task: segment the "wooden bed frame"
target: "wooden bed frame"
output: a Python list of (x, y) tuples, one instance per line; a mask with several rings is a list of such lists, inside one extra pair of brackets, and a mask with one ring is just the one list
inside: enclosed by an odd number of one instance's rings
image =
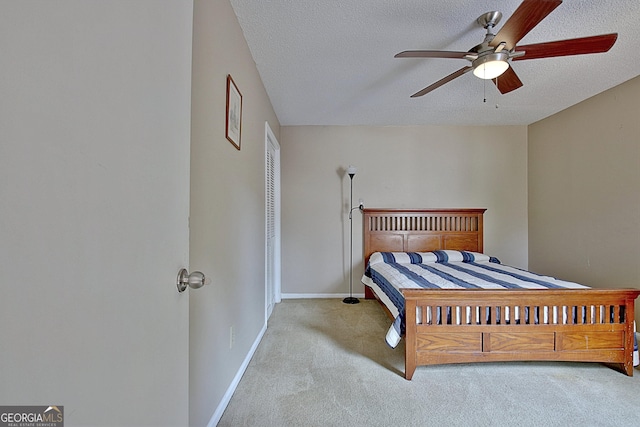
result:
[[(406, 315), (406, 329), (405, 378), (410, 381), (418, 365), (506, 361), (556, 361), (599, 362), (609, 364), (629, 376), (633, 376), (634, 302), (640, 291), (636, 289), (506, 290), (455, 290), (403, 289)], [(378, 251), (419, 252), (445, 249), (483, 252), (483, 216), (485, 209), (364, 209), (364, 260), (366, 265), (371, 254)], [(505, 310), (515, 313), (516, 306), (520, 312), (539, 313), (568, 309), (589, 314), (584, 316), (567, 316), (568, 320), (555, 323), (542, 321), (527, 323), (496, 321)], [(429, 315), (439, 309), (454, 313), (459, 309), (491, 314), (468, 319), (464, 323), (454, 322), (428, 323)], [(369, 287), (365, 286), (365, 298), (378, 298)], [(416, 309), (421, 312), (422, 323), (417, 322)]]

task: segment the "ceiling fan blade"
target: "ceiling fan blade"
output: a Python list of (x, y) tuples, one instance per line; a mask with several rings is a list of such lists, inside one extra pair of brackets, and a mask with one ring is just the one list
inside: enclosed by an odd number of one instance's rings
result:
[(445, 51), (433, 50), (414, 50), (412, 51), (404, 51), (399, 53), (394, 56), (396, 58), (446, 58), (463, 59), (471, 53), (467, 52)]
[(498, 46), (502, 41), (506, 42), (505, 49), (512, 50), (521, 39), (532, 29), (537, 25), (557, 7), (562, 3), (562, 0), (524, 0), (495, 36), (493, 40), (488, 44), (493, 47)]
[(508, 93), (524, 85), (523, 84), (511, 66), (504, 72), (504, 73), (497, 78), (492, 80), (502, 94)]
[(519, 56), (512, 58), (513, 61), (534, 59), (552, 57), (576, 55), (606, 52), (616, 43), (618, 33), (609, 34), (580, 38), (526, 45), (516, 47), (516, 52), (521, 51), (525, 52), (524, 56)]
[(413, 98), (422, 96), (430, 92), (464, 74), (472, 70), (474, 68), (470, 66), (466, 66), (462, 68), (427, 87), (416, 93), (410, 96)]

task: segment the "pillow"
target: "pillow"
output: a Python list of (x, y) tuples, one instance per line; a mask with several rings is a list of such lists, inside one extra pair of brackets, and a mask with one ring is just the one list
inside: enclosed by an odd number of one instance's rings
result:
[(443, 250), (428, 252), (376, 252), (371, 255), (368, 264), (373, 265), (379, 263), (418, 264), (433, 263), (460, 262), (491, 262), (500, 263), (498, 259), (481, 253), (465, 251)]

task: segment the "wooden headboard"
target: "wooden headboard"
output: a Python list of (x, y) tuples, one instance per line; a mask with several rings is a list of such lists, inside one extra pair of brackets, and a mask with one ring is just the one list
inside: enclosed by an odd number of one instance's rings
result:
[[(424, 252), (444, 249), (483, 252), (483, 215), (486, 209), (380, 209), (366, 208), (363, 212), (364, 265), (367, 266), (370, 255), (375, 252)], [(369, 288), (365, 286), (365, 298), (371, 298), (375, 297)]]
[(483, 214), (487, 209), (374, 209), (368, 208), (363, 211), (364, 262), (366, 267), (370, 255), (376, 251), (417, 252), (422, 252), (445, 249), (483, 252)]

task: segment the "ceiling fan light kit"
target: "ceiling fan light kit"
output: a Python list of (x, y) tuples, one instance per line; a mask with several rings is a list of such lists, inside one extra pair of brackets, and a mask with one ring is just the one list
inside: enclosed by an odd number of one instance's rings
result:
[(508, 53), (504, 52), (499, 52), (495, 53), (490, 53), (479, 57), (472, 62), (474, 68), (473, 73), (476, 77), (483, 79), (494, 79), (501, 75), (509, 68), (509, 64), (507, 61), (509, 57)]
[[(487, 31), (484, 41), (466, 52), (428, 50), (406, 51), (398, 53), (395, 57), (402, 58), (433, 58), (464, 59), (472, 63), (430, 85), (410, 97), (418, 97), (426, 94), (472, 70), (474, 75), (482, 79), (493, 80), (500, 93), (505, 94), (517, 89), (523, 85), (508, 61), (534, 59), (607, 52), (617, 41), (617, 33), (540, 43), (517, 47), (517, 43), (530, 31), (562, 3), (562, 0), (524, 0), (495, 36), (492, 32), (493, 27), (501, 20), (502, 13), (497, 11), (486, 12), (475, 21)], [(504, 74), (502, 79), (495, 78)]]

